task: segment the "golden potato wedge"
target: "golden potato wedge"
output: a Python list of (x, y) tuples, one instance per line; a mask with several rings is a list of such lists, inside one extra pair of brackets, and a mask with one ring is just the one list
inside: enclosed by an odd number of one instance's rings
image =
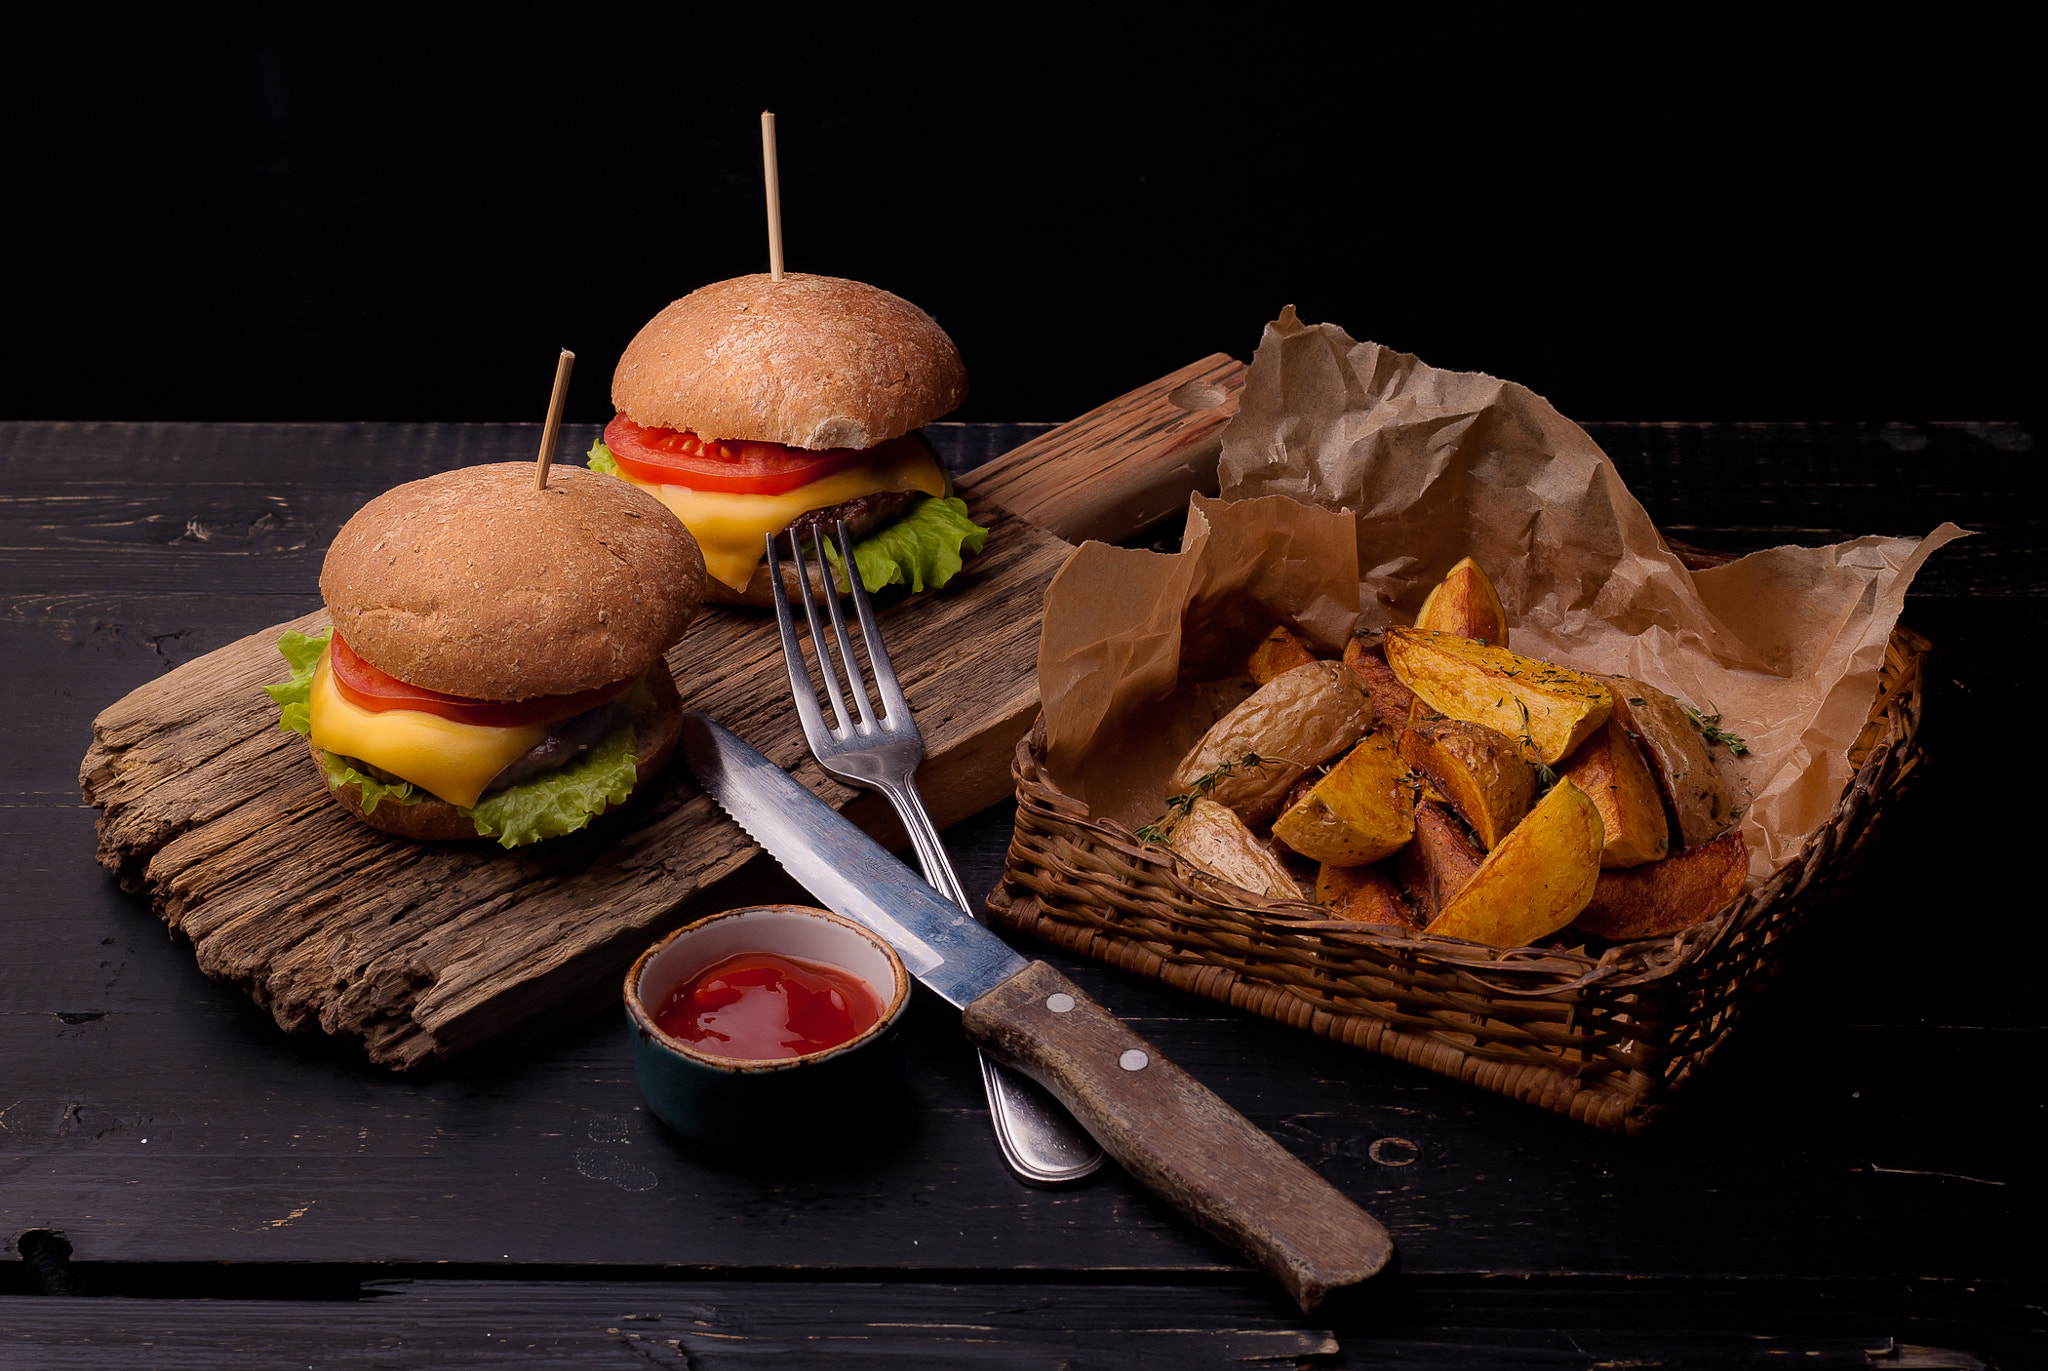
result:
[(1453, 566), (1440, 583), (1430, 591), (1416, 617), (1415, 628), (1427, 631), (1439, 631), (1482, 641), (1503, 648), (1507, 646), (1509, 631), (1506, 613), (1489, 578), (1469, 555)]
[(1256, 683), (1263, 685), (1287, 670), (1317, 660), (1317, 656), (1308, 644), (1284, 626), (1277, 626), (1251, 653), (1248, 663), (1249, 674)]
[(1672, 855), (1661, 861), (1625, 870), (1602, 871), (1589, 904), (1572, 922), (1573, 929), (1616, 941), (1668, 936), (1716, 916), (1741, 894), (1748, 872), (1747, 843), (1740, 829), (1731, 829), (1708, 843)]
[(1376, 732), (1363, 738), (1298, 801), (1284, 810), (1272, 823), (1273, 837), (1301, 856), (1341, 866), (1364, 865), (1391, 855), (1409, 841), (1413, 833), (1414, 788), (1409, 780), (1409, 769), (1390, 737)]
[(1623, 728), (1641, 743), (1678, 830), (1678, 842), (1686, 849), (1702, 846), (1727, 828), (1733, 820), (1734, 799), (1712, 763), (1699, 729), (1675, 699), (1659, 689), (1633, 678), (1617, 677), (1608, 681), (1614, 697), (1614, 711)]
[(1196, 799), (1187, 815), (1172, 828), (1169, 848), (1196, 867), (1231, 884), (1270, 898), (1301, 899), (1302, 889), (1278, 857), (1254, 835), (1234, 811), (1209, 799)]
[(1423, 923), (1433, 920), (1470, 879), (1487, 855), (1475, 844), (1463, 826), (1445, 807), (1431, 803), (1418, 804), (1415, 815), (1415, 838), (1395, 857), (1395, 873), (1416, 906)]
[(1413, 722), (1401, 735), (1401, 756), (1413, 769), (1422, 774), (1468, 824), (1487, 851), (1493, 849), (1527, 813), (1536, 796), (1537, 780), (1533, 767), (1522, 757), (1519, 744), (1491, 729), (1461, 720), (1445, 718)]
[(1326, 863), (1319, 868), (1314, 893), (1315, 902), (1328, 907), (1335, 918), (1414, 931), (1418, 928), (1395, 881), (1375, 866), (1339, 866)]
[(1606, 725), (1578, 748), (1561, 774), (1585, 791), (1601, 813), (1605, 836), (1600, 865), (1610, 869), (1635, 867), (1664, 858), (1669, 850), (1669, 824), (1662, 795), (1635, 740), (1623, 728), (1618, 718), (1611, 717)]
[[(1233, 810), (1248, 823), (1262, 823), (1277, 812), (1290, 787), (1307, 771), (1352, 746), (1372, 726), (1372, 707), (1355, 675), (1337, 661), (1313, 661), (1281, 673), (1220, 719), (1183, 759), (1169, 780), (1175, 794), (1195, 792), (1210, 777), (1206, 797)], [(1259, 759), (1247, 765), (1247, 755)]]
[(1399, 679), (1388, 664), (1378, 635), (1369, 638), (1352, 638), (1347, 642), (1342, 660), (1354, 672), (1372, 702), (1377, 727), (1397, 728), (1411, 715), (1416, 697)]
[(1492, 853), (1424, 931), (1499, 947), (1522, 947), (1570, 923), (1589, 904), (1600, 874), (1599, 859), (1603, 836), (1599, 810), (1578, 786), (1561, 779)]
[(1612, 697), (1605, 683), (1585, 673), (1528, 658), (1457, 635), (1396, 627), (1385, 630), (1386, 660), (1398, 677), (1424, 702), (1441, 714), (1485, 726), (1513, 738), (1526, 740), (1538, 760), (1554, 766), (1603, 725), (1612, 713)]

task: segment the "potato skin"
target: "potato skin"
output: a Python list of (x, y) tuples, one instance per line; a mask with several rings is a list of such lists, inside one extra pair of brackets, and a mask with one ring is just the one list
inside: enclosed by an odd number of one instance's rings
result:
[(1436, 918), (1446, 904), (1470, 881), (1487, 854), (1475, 845), (1460, 822), (1441, 805), (1425, 803), (1415, 809), (1415, 838), (1396, 856), (1395, 873), (1415, 903), (1424, 924)]
[(1710, 842), (1670, 856), (1661, 861), (1625, 870), (1603, 870), (1590, 902), (1572, 922), (1573, 929), (1615, 941), (1668, 936), (1716, 916), (1741, 894), (1748, 872), (1747, 842), (1740, 829), (1731, 829)]
[(1416, 704), (1416, 697), (1387, 664), (1382, 641), (1376, 636), (1369, 640), (1355, 636), (1347, 642), (1342, 659), (1357, 677), (1372, 703), (1376, 724), (1381, 727), (1397, 727), (1410, 718)]
[(1331, 909), (1333, 917), (1348, 921), (1396, 928), (1410, 932), (1419, 931), (1419, 926), (1409, 912), (1397, 883), (1375, 866), (1341, 866), (1325, 863), (1319, 868), (1314, 891), (1315, 902)]
[(1569, 780), (1561, 780), (1486, 859), (1459, 893), (1455, 894), (1424, 932), (1505, 948), (1526, 946), (1570, 923), (1590, 902), (1600, 873), (1599, 858), (1603, 835), (1600, 814), (1586, 794)]
[[(1372, 707), (1355, 676), (1339, 662), (1313, 661), (1283, 672), (1220, 719), (1183, 759), (1170, 778), (1174, 793), (1187, 793), (1204, 777), (1230, 763), (1233, 770), (1218, 779), (1206, 797), (1235, 811), (1248, 824), (1263, 823), (1276, 813), (1291, 786), (1311, 767), (1317, 766), (1353, 745), (1372, 725)], [(1255, 766), (1238, 765), (1248, 753), (1266, 760)]]
[(1681, 847), (1688, 849), (1707, 843), (1733, 823), (1734, 800), (1712, 762), (1698, 729), (1673, 697), (1642, 681), (1618, 676), (1610, 680), (1615, 712), (1623, 728), (1640, 742), (1677, 828)]
[(1303, 891), (1284, 865), (1231, 809), (1208, 799), (1196, 799), (1187, 814), (1175, 825), (1169, 840), (1170, 848), (1185, 860), (1213, 876), (1269, 898), (1301, 900)]

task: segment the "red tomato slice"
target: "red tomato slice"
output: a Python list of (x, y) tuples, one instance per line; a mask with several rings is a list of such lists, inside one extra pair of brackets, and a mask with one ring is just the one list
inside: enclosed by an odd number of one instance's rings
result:
[(621, 412), (607, 427), (603, 438), (623, 473), (642, 483), (683, 485), (695, 490), (758, 494), (778, 494), (815, 481), (842, 468), (872, 459), (875, 450), (845, 449), (807, 450), (769, 442), (729, 440), (707, 441), (690, 432), (641, 426)]
[(637, 677), (573, 694), (546, 696), (513, 702), (478, 700), (424, 689), (401, 681), (359, 657), (336, 632), (330, 639), (329, 662), (335, 684), (344, 698), (371, 713), (402, 709), (433, 714), (460, 723), (486, 727), (506, 728), (551, 724), (584, 712), (626, 692)]

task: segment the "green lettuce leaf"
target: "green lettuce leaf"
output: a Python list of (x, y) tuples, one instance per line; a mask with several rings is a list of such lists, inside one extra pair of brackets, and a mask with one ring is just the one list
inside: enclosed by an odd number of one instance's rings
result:
[[(962, 547), (979, 553), (988, 533), (969, 519), (965, 502), (957, 497), (926, 497), (914, 503), (903, 516), (887, 524), (854, 545), (854, 559), (864, 584), (871, 593), (892, 585), (904, 584), (914, 593), (943, 587), (963, 566)], [(843, 565), (836, 545), (828, 538), (824, 543), (827, 559), (838, 569)]]
[(620, 473), (616, 462), (609, 448), (600, 438), (594, 442), (586, 457), (586, 464), (589, 468), (602, 474), (619, 477)]
[(509, 848), (577, 831), (608, 807), (624, 803), (636, 785), (635, 731), (630, 723), (620, 725), (581, 758), (557, 770), (482, 798), (474, 808), (462, 811), (474, 822), (477, 832)]
[(333, 631), (328, 627), (311, 636), (288, 630), (280, 638), (277, 649), (294, 671), (289, 682), (263, 687), (267, 695), (280, 706), (280, 729), (310, 737), (309, 703), (311, 683), (320, 657)]
[[(476, 807), (461, 810), (482, 837), (493, 838), (507, 849), (576, 831), (605, 809), (625, 802), (636, 785), (637, 769), (634, 722), (654, 707), (651, 693), (643, 684), (624, 699), (630, 717), (580, 759), (557, 770), (482, 798)], [(263, 688), (280, 707), (280, 729), (309, 737), (310, 684), (332, 629), (310, 635), (289, 631), (279, 637), (278, 650), (294, 671), (291, 681)], [(323, 750), (319, 756), (330, 790), (352, 783), (360, 789), (362, 809), (369, 813), (386, 800), (401, 804), (419, 803), (430, 793), (409, 782), (388, 783), (359, 769), (354, 759)]]
[(334, 790), (351, 783), (359, 786), (362, 810), (366, 813), (372, 812), (386, 798), (403, 805), (418, 803), (430, 794), (422, 788), (402, 780), (395, 783), (385, 782), (358, 769), (351, 758), (322, 749), (320, 756), (330, 789)]

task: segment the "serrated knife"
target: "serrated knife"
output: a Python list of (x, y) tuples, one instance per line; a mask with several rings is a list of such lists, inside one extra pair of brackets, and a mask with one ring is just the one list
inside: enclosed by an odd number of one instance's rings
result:
[(926, 884), (920, 876), (744, 741), (700, 713), (686, 713), (679, 745), (701, 784), (743, 829), (828, 908), (867, 925), (891, 944), (914, 976), (961, 1011), (969, 1039), (1048, 1088), (1126, 1170), (1200, 1227), (1251, 1259), (1279, 1281), (1305, 1313), (1334, 1293), (1361, 1284), (1390, 1265), (1394, 1245), (1381, 1225), (1044, 962), (1028, 961)]

